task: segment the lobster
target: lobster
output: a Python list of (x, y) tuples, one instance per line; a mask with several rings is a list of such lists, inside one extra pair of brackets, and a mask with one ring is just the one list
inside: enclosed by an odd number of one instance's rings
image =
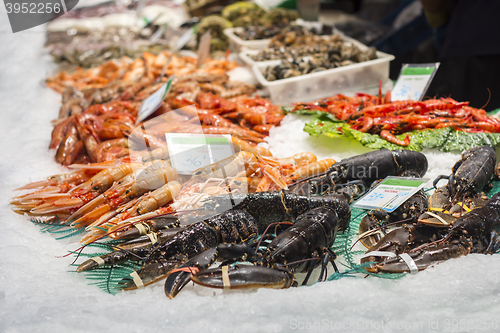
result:
[[(376, 264), (366, 268), (370, 271), (391, 271), (393, 268), (380, 268), (388, 263), (392, 265), (403, 257), (409, 263), (417, 251), (425, 260), (420, 260), (429, 264), (420, 266), (427, 267), (431, 263), (467, 254), (470, 249), (464, 242), (462, 238), (456, 239), (448, 235), (449, 230), (459, 224), (464, 212), (473, 209), (477, 209), (485, 204), (485, 200), (477, 195), (486, 186), (492, 174), (495, 163), (495, 152), (490, 146), (482, 146), (467, 150), (461, 155), (461, 159), (454, 165), (450, 176), (439, 176), (434, 182), (434, 187), (440, 179), (448, 178), (448, 184), (437, 189), (431, 196), (429, 200), (429, 210), (418, 217), (418, 224), (412, 224), (408, 223), (380, 237), (379, 234), (371, 235), (365, 243), (370, 246), (361, 263), (375, 262)], [(367, 220), (363, 229), (378, 229), (373, 221), (383, 221), (378, 212), (373, 218)], [(451, 239), (450, 244), (445, 244), (443, 240), (440, 244), (434, 244), (439, 239)], [(383, 259), (386, 254), (391, 259)], [(410, 270), (417, 271), (414, 265)], [(456, 202), (458, 198), (462, 198), (461, 202)], [(402, 260), (402, 266), (407, 265)], [(414, 218), (410, 223), (415, 223)], [(427, 251), (421, 251), (422, 247)], [(384, 251), (380, 256), (380, 251)], [(410, 256), (404, 254), (408, 252)]]
[(441, 175), (435, 179), (433, 184), (436, 189), (438, 181), (442, 179), (448, 179), (448, 184), (437, 189), (430, 197), (430, 204), (431, 210), (441, 211), (456, 203), (457, 198), (462, 198), (462, 201), (467, 198), (473, 198), (485, 188), (489, 181), (495, 168), (496, 160), (495, 150), (488, 146), (479, 146), (463, 152), (459, 161), (452, 167), (452, 173), (448, 176)]
[(357, 181), (365, 186), (379, 179), (385, 178), (388, 176), (397, 176), (408, 170), (414, 170), (420, 177), (424, 175), (428, 167), (426, 156), (419, 152), (406, 150), (393, 150), (381, 149), (381, 150), (370, 152), (344, 159), (337, 163), (333, 164), (331, 168), (325, 173), (312, 178), (305, 179), (296, 183), (288, 187), (292, 190), (297, 191), (304, 191), (302, 182), (307, 181), (306, 185), (309, 185), (309, 194), (317, 194), (332, 193), (344, 184), (354, 181)]
[(257, 222), (249, 213), (238, 210), (231, 210), (218, 215), (193, 224), (179, 231), (162, 242), (158, 241), (148, 246), (139, 246), (127, 251), (121, 250), (103, 256), (90, 259), (79, 266), (77, 272), (95, 268), (106, 264), (111, 265), (130, 260), (140, 260), (146, 263), (138, 272), (133, 272), (130, 279), (125, 279), (122, 284), (124, 289), (134, 289), (148, 285), (160, 280), (185, 261), (197, 254), (220, 243), (242, 242), (257, 234), (258, 230)]
[[(308, 272), (303, 284), (306, 284), (313, 269), (321, 263), (322, 268), (318, 282), (322, 279), (328, 262), (332, 263), (334, 270), (338, 271), (334, 261), (336, 256), (330, 249), (334, 242), (339, 225), (340, 219), (338, 213), (332, 208), (324, 206), (309, 210), (298, 217), (293, 225), (277, 236), (272, 241), (263, 252), (246, 244), (222, 244), (206, 251), (194, 257), (169, 275), (165, 283), (165, 293), (170, 298), (175, 297), (178, 293), (190, 280), (201, 285), (216, 288), (237, 289), (261, 287), (272, 288), (287, 288), (298, 285), (295, 279), (294, 272)], [(216, 260), (234, 261), (242, 260), (254, 263), (254, 265), (236, 265), (231, 267), (226, 265), (213, 269), (206, 269)]]
[[(166, 241), (158, 242), (153, 246), (147, 242), (149, 246), (139, 247), (129, 250), (118, 249), (116, 252), (87, 260), (76, 271), (82, 271), (95, 268), (102, 265), (111, 265), (123, 262), (127, 260), (140, 260), (146, 263), (142, 269), (132, 274), (132, 278), (123, 282), (123, 289), (133, 289), (153, 283), (163, 278), (179, 265), (205, 250), (216, 246), (222, 243), (237, 243), (248, 238), (253, 234), (262, 233), (270, 224), (285, 221), (295, 221), (298, 216), (315, 207), (329, 207), (338, 214), (338, 229), (345, 229), (350, 220), (350, 198), (342, 194), (338, 194), (321, 197), (308, 197), (280, 191), (272, 192), (250, 193), (247, 197), (238, 195), (228, 196), (217, 196), (205, 201), (202, 208), (219, 214), (194, 223), (182, 230)], [(143, 229), (155, 233), (166, 226), (172, 226), (171, 216), (167, 218), (158, 218), (139, 222), (136, 229)], [(233, 205), (235, 201), (239, 203)]]
[[(380, 241), (376, 249), (372, 247), (361, 262), (372, 262), (377, 260), (369, 253), (376, 250), (391, 250), (393, 255), (386, 253), (381, 255), (391, 257), (378, 262), (370, 267), (369, 270), (395, 273), (400, 272), (414, 272), (422, 270), (434, 264), (453, 258), (457, 258), (472, 253), (496, 253), (500, 247), (500, 242), (497, 237), (500, 229), (500, 192), (492, 197), (484, 206), (475, 209), (458, 218), (439, 240), (422, 244), (409, 250), (405, 257), (401, 254), (408, 250), (400, 248), (392, 243), (392, 248), (381, 246)], [(420, 223), (412, 228), (419, 228), (420, 234), (414, 230), (411, 237), (403, 238), (421, 241), (426, 238), (432, 240), (429, 235), (437, 236), (436, 231), (443, 228), (434, 228)], [(388, 240), (384, 242), (389, 245)], [(428, 231), (425, 235), (424, 230)]]

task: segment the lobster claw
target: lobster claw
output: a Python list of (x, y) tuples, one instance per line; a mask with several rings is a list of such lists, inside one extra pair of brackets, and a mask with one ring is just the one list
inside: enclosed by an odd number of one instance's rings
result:
[(239, 289), (262, 288), (273, 288), (277, 289), (288, 288), (294, 283), (294, 275), (289, 269), (276, 269), (263, 266), (247, 265), (235, 265), (234, 267), (228, 266), (224, 266), (213, 269), (207, 269), (199, 272), (191, 277), (192, 281), (203, 286), (222, 289)]
[(470, 248), (466, 243), (458, 241), (454, 241), (450, 243), (438, 244), (429, 246), (419, 251), (402, 254), (375, 264), (375, 266), (378, 272), (395, 273), (399, 273), (408, 272), (412, 273), (423, 270), (432, 265), (454, 258), (466, 255), (470, 252)]
[[(408, 251), (415, 246), (422, 244), (438, 237), (439, 229), (423, 224), (418, 224), (416, 225), (410, 225), (394, 229), (385, 235), (381, 240), (371, 247), (361, 259), (361, 264), (373, 263), (364, 268), (369, 272), (374, 273), (380, 271), (378, 265), (389, 261), (376, 253), (381, 251), (394, 257), (402, 254)], [(403, 261), (401, 265), (405, 265)]]
[(213, 248), (205, 251), (189, 260), (188, 261), (171, 272), (167, 278), (164, 289), (166, 296), (171, 299), (175, 297), (185, 285), (189, 282), (192, 275), (193, 274), (201, 269), (207, 268), (212, 264), (216, 257), (217, 253), (217, 248)]
[(209, 249), (201, 253), (187, 261), (182, 265), (172, 271), (165, 282), (165, 292), (168, 297), (171, 298), (175, 297), (180, 291), (190, 280), (192, 275), (197, 273), (198, 271), (207, 269), (216, 259), (232, 260), (247, 257), (253, 258), (255, 255), (255, 251), (248, 245), (244, 243), (238, 244), (228, 243), (230, 244), (219, 244), (217, 247)]

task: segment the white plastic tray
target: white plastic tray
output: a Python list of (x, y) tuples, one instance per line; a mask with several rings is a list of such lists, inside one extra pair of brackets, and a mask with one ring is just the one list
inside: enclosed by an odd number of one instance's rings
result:
[[(369, 88), (378, 86), (380, 79), (384, 85), (389, 81), (389, 63), (394, 59), (393, 55), (377, 51), (377, 59), (327, 70), (274, 81), (270, 81), (266, 80), (263, 74), (267, 67), (279, 65), (282, 60), (275, 60), (263, 62), (258, 62), (251, 67), (259, 83), (268, 89), (272, 102), (276, 104), (287, 104), (295, 102), (306, 102), (325, 97), (332, 96), (338, 93), (344, 93), (358, 91), (363, 91)], [(348, 40), (351, 41), (363, 51), (368, 47), (356, 41)]]
[(247, 41), (240, 38), (234, 34), (235, 31), (240, 32), (244, 31), (242, 27), (236, 27), (234, 28), (228, 28), (224, 29), (224, 33), (229, 39), (230, 45), (230, 49), (234, 52), (238, 52), (249, 49), (250, 50), (260, 50), (266, 48), (270, 42), (270, 39), (252, 40)]

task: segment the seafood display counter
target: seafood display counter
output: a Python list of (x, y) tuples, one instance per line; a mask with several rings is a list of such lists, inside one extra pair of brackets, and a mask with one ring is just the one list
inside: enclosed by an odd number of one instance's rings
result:
[[(0, 62), (0, 131), (2, 135), (0, 231), (0, 330), (7, 332), (131, 332), (196, 331), (237, 332), (344, 331), (393, 332), (498, 330), (500, 256), (487, 254), (499, 250), (492, 233), (500, 220), (498, 194), (486, 192), (491, 199), (474, 195), (488, 189), (499, 151), (486, 145), (500, 142), (497, 133), (477, 133), (497, 126), (497, 121), (464, 103), (445, 99), (411, 104), (422, 123), (394, 123), (395, 113), (408, 109), (391, 103), (389, 94), (370, 95), (365, 85), (353, 97), (328, 95), (321, 103), (307, 103), (316, 97), (284, 103), (285, 110), (266, 98), (251, 96), (256, 88), (245, 82), (228, 81), (228, 73), (235, 65), (226, 58), (206, 61), (200, 70), (193, 59), (179, 54), (168, 64), (168, 52), (100, 64), (96, 68), (54, 73), (56, 65), (48, 54), (41, 54), (45, 36), (44, 25), (23, 33), (1, 35)], [(181, 174), (162, 157), (166, 150), (165, 133), (231, 134), (236, 154), (221, 174), (210, 165), (195, 172), (193, 178)], [(368, 213), (351, 205), (358, 193), (374, 181), (389, 176), (423, 177), (431, 181), (398, 211), (390, 214)], [(458, 119), (459, 110), (469, 122), (463, 128), (472, 133), (457, 148), (446, 144), (458, 129), (444, 126), (439, 138), (416, 135), (429, 113), (441, 111), (442, 104)], [(145, 252), (135, 247), (111, 257), (105, 253), (120, 240), (103, 238), (109, 233), (128, 234), (155, 227), (161, 221), (174, 225), (156, 236), (174, 237), (160, 243), (146, 236), (142, 239), (157, 245)], [(166, 83), (173, 74), (177, 77), (155, 115), (137, 127), (140, 104)], [(393, 222), (417, 217), (422, 223), (365, 234), (382, 220)], [(172, 209), (201, 215), (191, 226), (179, 225)], [(427, 195), (436, 176), (453, 174), (448, 186), (443, 179), (428, 203)], [(170, 270), (165, 282), (152, 283), (158, 277), (145, 270)], [(203, 271), (215, 259), (238, 264)], [(284, 246), (298, 234), (304, 235), (305, 251), (301, 245)], [(319, 258), (326, 264), (307, 274), (307, 268)], [(378, 59), (365, 62), (388, 62), (391, 56), (378, 53)], [(478, 206), (473, 224), (465, 211)], [(277, 234), (275, 239), (252, 238), (257, 234)], [(146, 173), (147, 180), (133, 174), (133, 166)], [(447, 220), (440, 213), (448, 209), (457, 215)], [(239, 283), (269, 287), (239, 289)], [(0, 32), (9, 30), (6, 20), (0, 20)], [(125, 226), (124, 222), (144, 222), (142, 227)], [(80, 252), (79, 245), (93, 242), (93, 247)], [(435, 208), (428, 217), (420, 214), (430, 206)], [(324, 196), (308, 196), (311, 187)], [(377, 165), (377, 175), (365, 172)], [(114, 85), (113, 77), (121, 77), (120, 85)], [(70, 221), (61, 230), (60, 219)], [(202, 216), (201, 208), (215, 216)], [(326, 179), (315, 177), (328, 170)], [(391, 123), (381, 121), (381, 111)], [(493, 182), (494, 191), (498, 191), (498, 181)], [(143, 180), (150, 188), (137, 185)], [(405, 146), (404, 135), (412, 144)]]

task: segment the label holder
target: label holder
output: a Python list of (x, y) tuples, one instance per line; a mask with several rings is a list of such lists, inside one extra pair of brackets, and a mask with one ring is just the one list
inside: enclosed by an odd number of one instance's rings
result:
[(213, 164), (223, 159), (234, 155), (235, 154), (231, 138), (231, 135), (192, 134), (182, 133), (165, 133), (168, 147), (170, 154), (172, 166), (176, 169), (179, 174), (190, 175), (197, 169)]
[(168, 81), (164, 84), (156, 91), (144, 100), (143, 101), (139, 110), (136, 122), (136, 125), (143, 121), (157, 110), (161, 105), (165, 97), (169, 92), (171, 88), (173, 79), (176, 77), (173, 74)]
[(392, 101), (405, 100), (412, 100), (421, 101), (430, 85), (441, 63), (437, 62), (435, 63), (413, 64), (403, 64), (398, 78), (391, 93)]

